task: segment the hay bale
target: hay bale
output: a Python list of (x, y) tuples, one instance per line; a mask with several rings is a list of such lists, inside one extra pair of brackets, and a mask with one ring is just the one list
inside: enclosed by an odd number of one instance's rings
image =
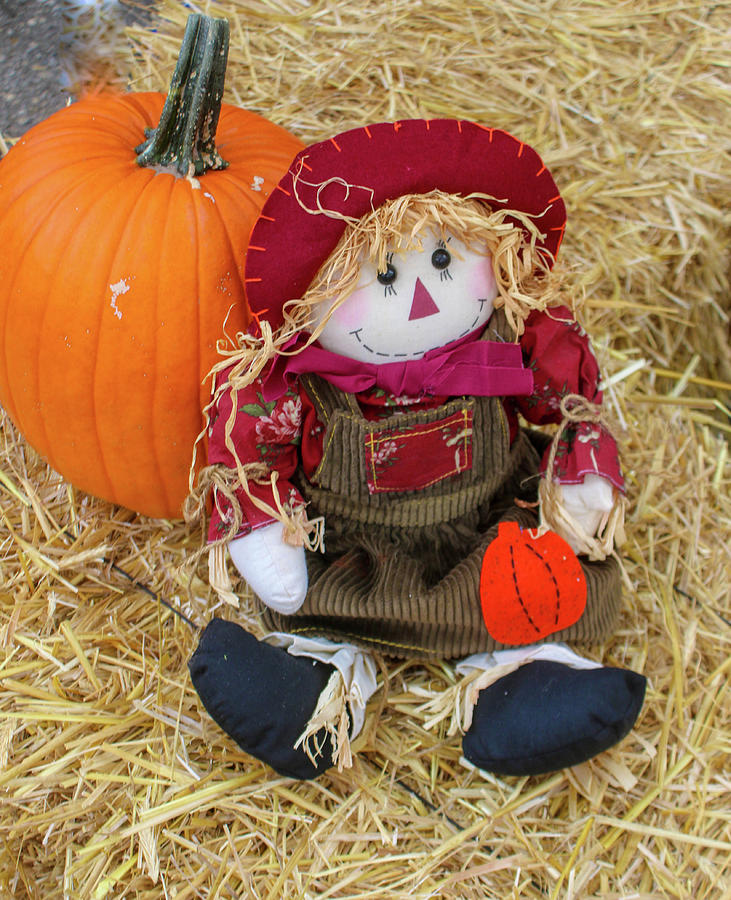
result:
[[(0, 791), (0, 884), (5, 896), (58, 897), (598, 897), (713, 898), (729, 893), (728, 676), (731, 669), (729, 395), (729, 232), (728, 2), (526, 2), (463, 3), (458, 0), (369, 0), (353, 5), (292, 0), (228, 0), (199, 6), (232, 22), (227, 98), (286, 126), (308, 142), (368, 122), (412, 116), (452, 116), (477, 120), (509, 130), (540, 149), (566, 199), (570, 223), (563, 248), (605, 373), (608, 403), (620, 430), (632, 509), (628, 529), (622, 628), (608, 644), (591, 650), (598, 659), (644, 671), (651, 680), (643, 716), (626, 742), (594, 761), (550, 776), (521, 779), (489, 777), (460, 765), (459, 743), (446, 737), (446, 723), (428, 730), (428, 701), (454, 681), (450, 666), (413, 664), (385, 665), (353, 770), (296, 786), (239, 751), (206, 717), (186, 675), (196, 631), (148, 592), (202, 625), (217, 607), (202, 567), (190, 574), (181, 565), (201, 541), (179, 523), (145, 519), (75, 491), (47, 468), (3, 417), (0, 471)], [(115, 47), (116, 78), (130, 77), (133, 90), (165, 88), (189, 6), (165, 0), (156, 30), (133, 28)], [(245, 595), (241, 617), (256, 627), (256, 607)]]

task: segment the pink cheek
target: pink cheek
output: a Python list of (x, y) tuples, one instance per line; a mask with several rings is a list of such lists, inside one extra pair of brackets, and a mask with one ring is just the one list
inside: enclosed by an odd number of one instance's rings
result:
[(495, 282), (492, 265), (492, 261), (489, 257), (485, 257), (474, 264), (469, 274), (468, 281), (468, 287), (470, 295), (476, 299), (481, 298), (492, 298), (495, 291)]
[(341, 307), (336, 310), (333, 316), (339, 326), (347, 331), (351, 331), (361, 326), (370, 313), (371, 304), (371, 300), (366, 289), (360, 289), (351, 294)]

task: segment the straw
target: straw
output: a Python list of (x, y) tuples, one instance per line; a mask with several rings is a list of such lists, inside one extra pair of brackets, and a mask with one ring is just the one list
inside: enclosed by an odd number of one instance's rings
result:
[(458, 740), (447, 735), (448, 718), (428, 729), (433, 700), (456, 683), (451, 665), (384, 661), (364, 731), (354, 743), (354, 768), (301, 785), (284, 779), (237, 748), (206, 715), (186, 671), (198, 634), (174, 609), (200, 627), (214, 614), (236, 619), (259, 635), (258, 605), (239, 581), (240, 610), (224, 606), (211, 590), (203, 561), (192, 573), (181, 564), (200, 546), (201, 533), (178, 522), (145, 519), (77, 491), (48, 469), (3, 415), (0, 423), (0, 896), (55, 898), (502, 898), (686, 898), (714, 900), (731, 894), (729, 807), (729, 676), (731, 672), (729, 390), (731, 379), (729, 277), (729, 3), (500, 0), (365, 0), (355, 3), (254, 0), (187, 4), (163, 0), (158, 21), (86, 43), (88, 53), (100, 52), (109, 82), (160, 91), (167, 83), (189, 11), (227, 16), (232, 26), (227, 98), (282, 125), (308, 142), (379, 120), (413, 116), (454, 116), (504, 128), (538, 149), (568, 203), (568, 226), (562, 250), (604, 373), (606, 413), (620, 439), (629, 494), (622, 619), (613, 639), (586, 652), (591, 658), (645, 672), (650, 684), (641, 719), (626, 741), (591, 762), (548, 776), (514, 778), (490, 776), (464, 765)]

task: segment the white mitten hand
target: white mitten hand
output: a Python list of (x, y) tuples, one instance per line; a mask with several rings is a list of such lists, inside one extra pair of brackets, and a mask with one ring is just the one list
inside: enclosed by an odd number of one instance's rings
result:
[[(612, 510), (614, 501), (613, 496), (614, 492), (613, 485), (606, 479), (599, 475), (587, 474), (581, 484), (560, 484), (561, 503), (574, 520), (580, 525), (589, 536), (595, 536), (604, 516)], [(561, 534), (576, 553), (578, 544), (570, 533)]]
[(278, 521), (231, 541), (228, 545), (229, 553), (238, 571), (256, 594), (267, 606), (284, 615), (293, 614), (301, 607), (307, 590), (308, 582), (304, 547), (296, 547), (284, 542), (283, 537), (284, 526)]

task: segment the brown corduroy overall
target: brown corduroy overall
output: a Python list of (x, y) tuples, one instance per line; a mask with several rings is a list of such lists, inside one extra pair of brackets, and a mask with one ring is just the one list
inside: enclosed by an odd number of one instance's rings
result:
[[(506, 415), (500, 397), (457, 398), (431, 411), (401, 412), (376, 422), (365, 420), (353, 395), (347, 394), (315, 375), (302, 378), (326, 429), (322, 462), (309, 482), (300, 470), (297, 484), (308, 505), (308, 517), (325, 516), (325, 553), (307, 553), (309, 585), (305, 602), (297, 614), (285, 617), (266, 609), (263, 623), (272, 630), (329, 637), (398, 657), (455, 658), (505, 647), (489, 636), (482, 617), (479, 588), (482, 560), (486, 548), (495, 537), (499, 521), (516, 521), (524, 528), (537, 526), (536, 513), (516, 505), (515, 498), (536, 499), (542, 435), (523, 430), (510, 447)], [(461, 416), (468, 425), (458, 437), (471, 444), (471, 467), (454, 466), (454, 455), (445, 454), (443, 476), (419, 490), (369, 491), (374, 486), (373, 457), (365, 451), (395, 436), (414, 453), (418, 470), (419, 440), (403, 440), (426, 425), (447, 432)], [(547, 640), (593, 642), (610, 634), (619, 608), (620, 586), (618, 563), (610, 558), (600, 563), (581, 560), (588, 591), (586, 610), (576, 624), (552, 635)]]

